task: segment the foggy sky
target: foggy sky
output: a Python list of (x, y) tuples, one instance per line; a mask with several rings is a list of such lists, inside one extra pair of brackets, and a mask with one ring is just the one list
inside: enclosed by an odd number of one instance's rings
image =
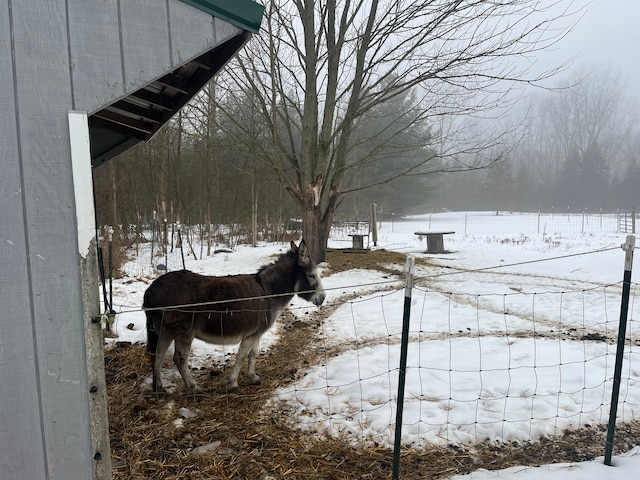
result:
[(621, 79), (627, 83), (630, 93), (633, 92), (636, 98), (640, 98), (640, 0), (576, 0), (573, 5), (577, 8), (586, 6), (584, 16), (567, 36), (556, 45), (553, 51), (539, 53), (539, 64), (550, 68), (572, 57), (576, 57), (571, 68), (581, 66), (602, 66), (616, 73), (620, 73)]

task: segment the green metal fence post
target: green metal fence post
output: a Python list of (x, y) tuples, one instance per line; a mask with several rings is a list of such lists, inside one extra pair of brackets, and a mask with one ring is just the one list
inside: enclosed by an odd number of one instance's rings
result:
[(627, 235), (625, 244), (622, 244), (622, 248), (625, 252), (625, 265), (619, 327), (616, 355), (610, 411), (605, 449), (605, 456), (604, 461), (605, 465), (611, 466), (611, 460), (613, 448), (619, 393), (620, 389), (622, 365), (624, 352), (627, 320), (629, 302), (633, 254), (635, 243), (635, 236)]
[(413, 285), (413, 276), (415, 265), (415, 258), (410, 256), (407, 259), (405, 268), (406, 276), (406, 281), (403, 320), (399, 374), (397, 401), (397, 405), (395, 431), (393, 461), (393, 480), (399, 479), (401, 441), (403, 410), (405, 382), (406, 380), (406, 369), (408, 349), (411, 304)]

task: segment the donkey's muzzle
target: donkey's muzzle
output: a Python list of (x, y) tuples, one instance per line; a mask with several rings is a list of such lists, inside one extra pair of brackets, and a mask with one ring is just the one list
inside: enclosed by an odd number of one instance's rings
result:
[(324, 290), (317, 292), (313, 297), (312, 302), (317, 306), (318, 306), (322, 305), (326, 297)]

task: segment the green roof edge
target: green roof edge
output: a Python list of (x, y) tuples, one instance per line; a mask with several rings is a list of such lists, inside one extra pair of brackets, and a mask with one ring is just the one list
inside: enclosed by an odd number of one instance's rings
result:
[(264, 7), (252, 0), (181, 0), (181, 1), (201, 10), (241, 28), (254, 33), (258, 33), (263, 15)]

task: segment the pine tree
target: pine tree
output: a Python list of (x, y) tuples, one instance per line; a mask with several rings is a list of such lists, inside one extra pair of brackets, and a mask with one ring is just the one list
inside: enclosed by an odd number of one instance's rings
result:
[(496, 208), (496, 215), (502, 209), (512, 209), (516, 191), (514, 178), (512, 172), (510, 162), (504, 161), (495, 164), (486, 170), (485, 180), (482, 192), (482, 196), (485, 202)]
[(580, 209), (584, 204), (584, 194), (580, 185), (581, 173), (581, 156), (576, 146), (570, 152), (565, 160), (561, 173), (556, 183), (557, 191), (556, 198), (559, 206), (566, 206)]
[(580, 182), (580, 187), (584, 195), (584, 206), (591, 208), (600, 208), (604, 206), (607, 198), (607, 194), (609, 190), (609, 168), (602, 149), (597, 141), (591, 139), (586, 150), (582, 156)]
[(619, 202), (619, 207), (623, 210), (627, 211), (634, 207), (640, 207), (640, 164), (634, 160), (629, 167), (626, 174), (617, 187), (617, 193), (616, 197), (620, 203)]

